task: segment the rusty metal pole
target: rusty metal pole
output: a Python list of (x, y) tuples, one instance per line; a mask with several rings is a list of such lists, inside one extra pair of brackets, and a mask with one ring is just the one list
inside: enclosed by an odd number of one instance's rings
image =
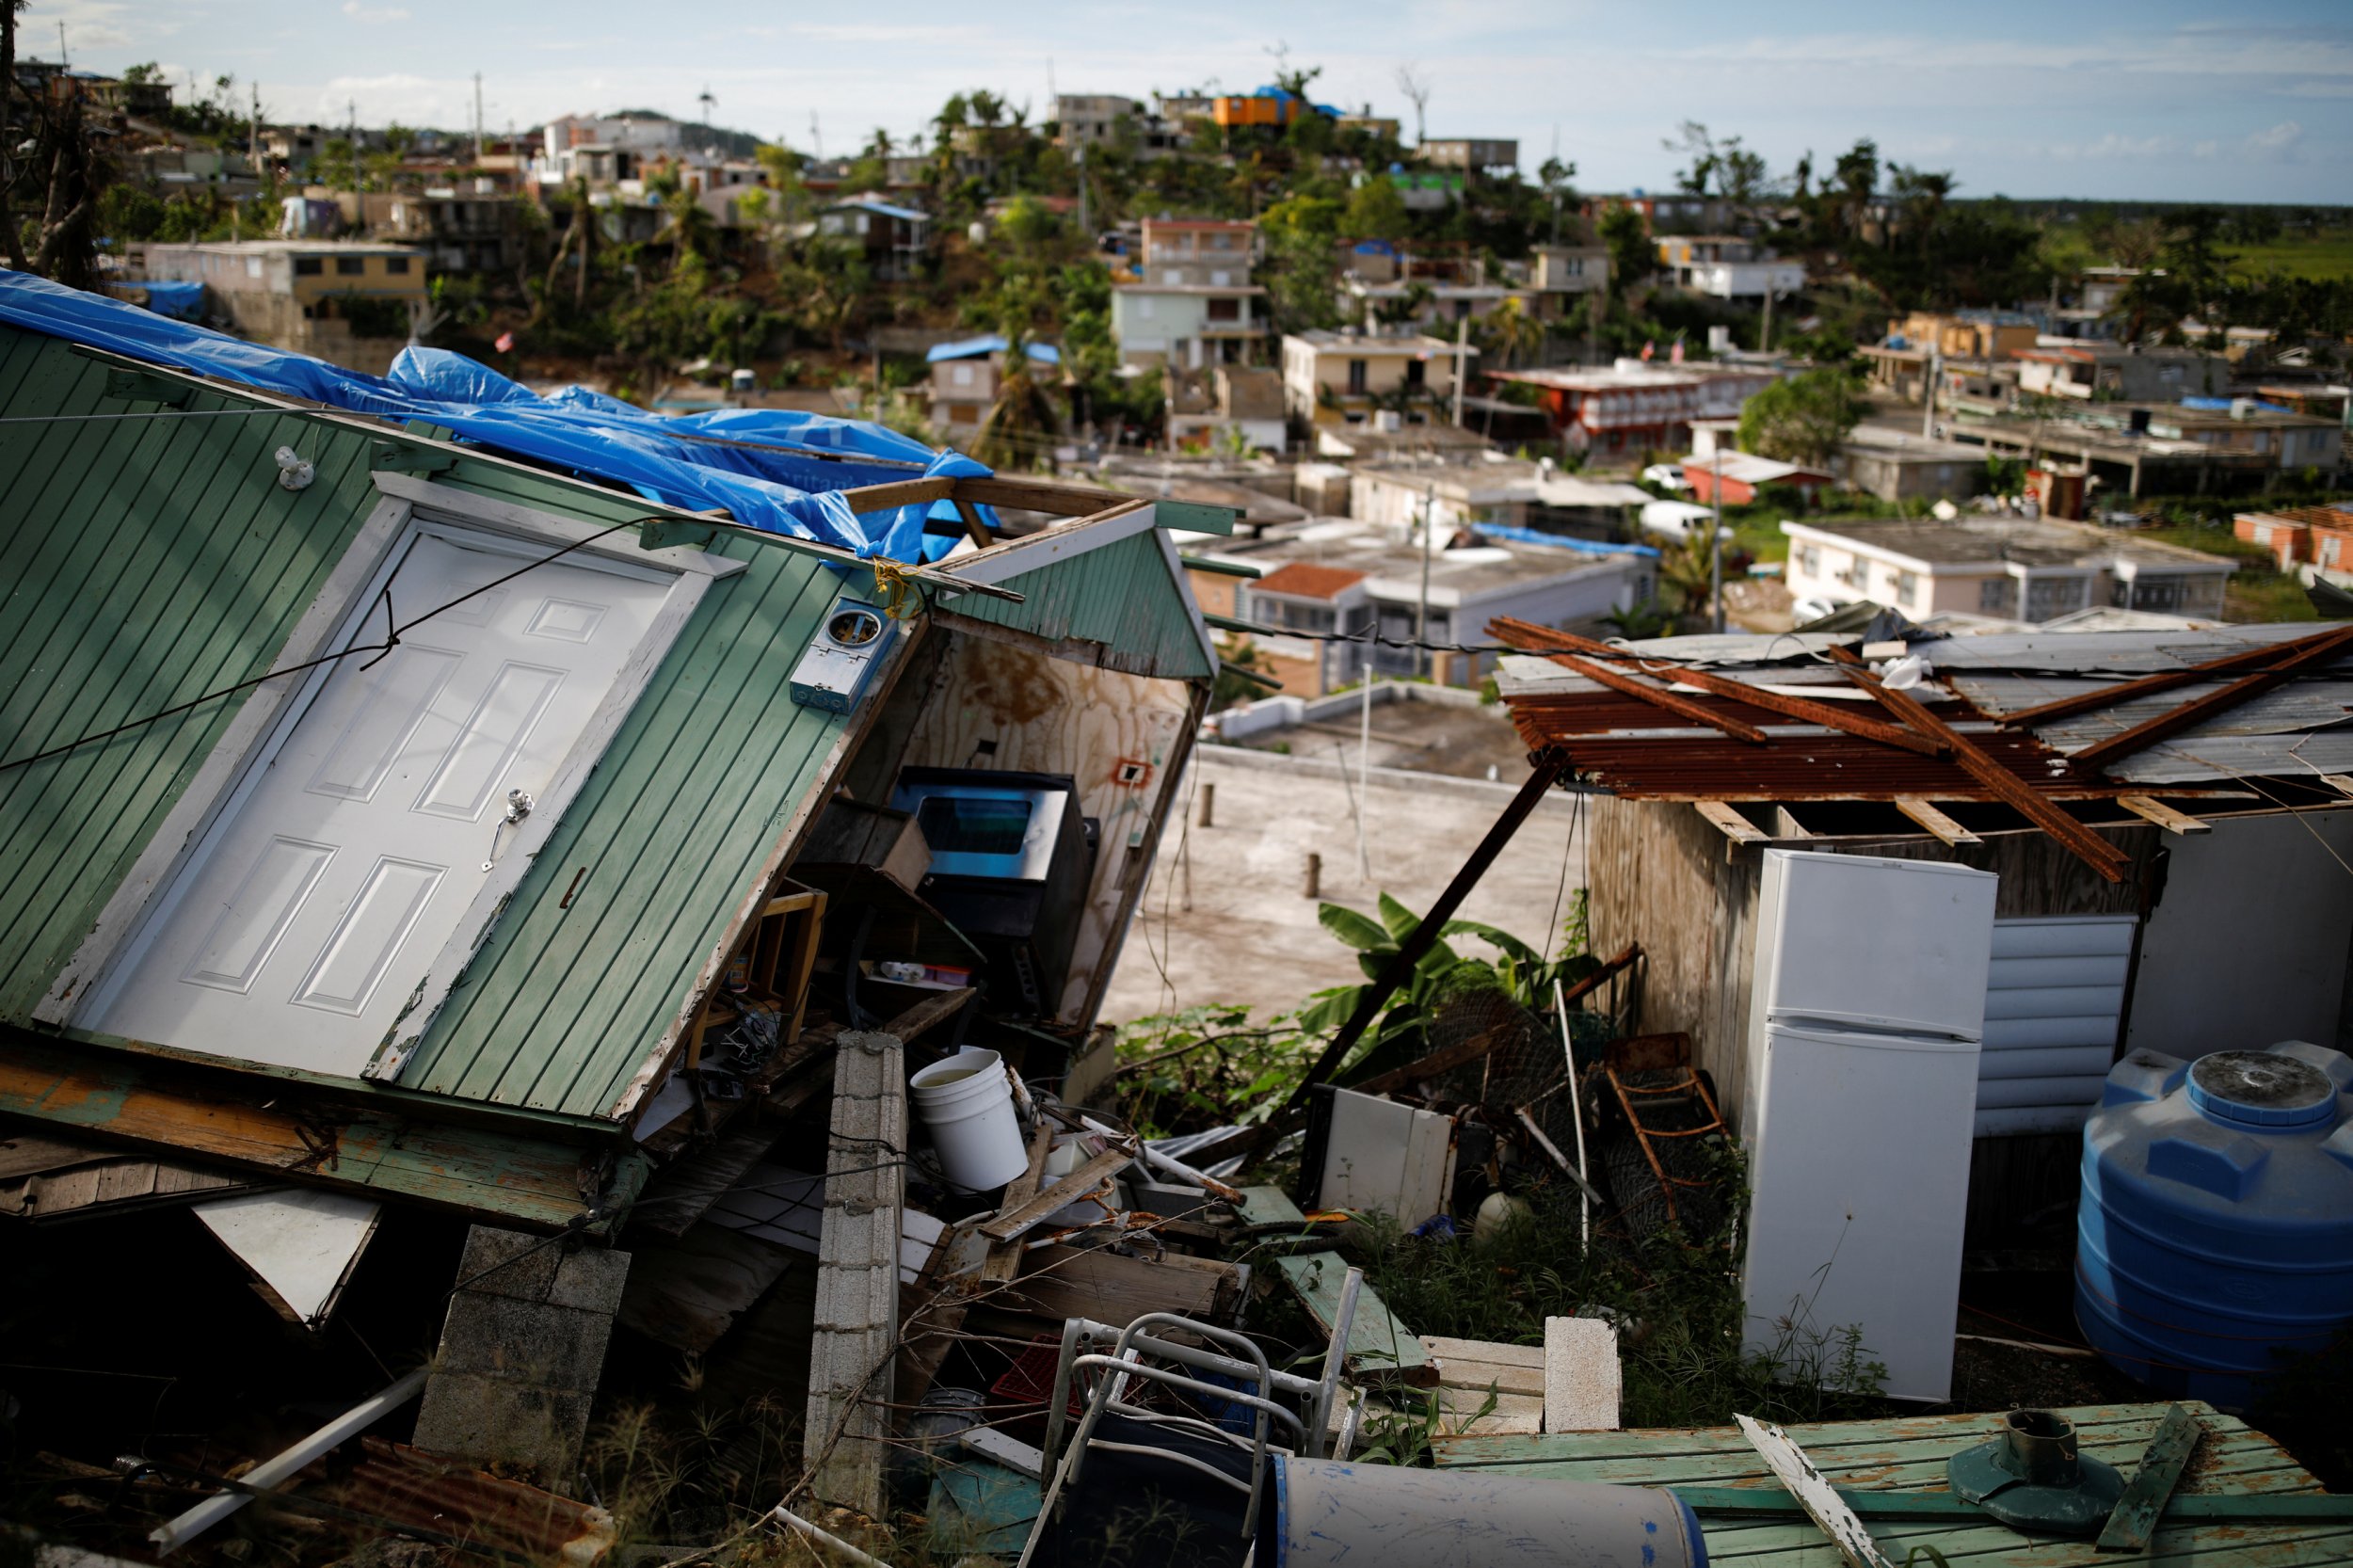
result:
[(1319, 899), (1321, 865), (1320, 853), (1310, 852), (1305, 856), (1303, 896), (1311, 899)]
[(1215, 794), (1215, 784), (1211, 781), (1205, 781), (1200, 785), (1199, 795), (1198, 825), (1205, 828), (1213, 826), (1213, 809)]

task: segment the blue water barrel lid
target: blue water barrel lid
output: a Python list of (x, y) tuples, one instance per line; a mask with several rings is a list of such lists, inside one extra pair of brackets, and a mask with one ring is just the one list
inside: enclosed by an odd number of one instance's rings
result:
[(2188, 1095), (2193, 1105), (2212, 1118), (2245, 1126), (2281, 1128), (2325, 1123), (2334, 1116), (2336, 1091), (2329, 1077), (2314, 1065), (2293, 1057), (2264, 1051), (2227, 1051), (2203, 1056), (2193, 1064), (2188, 1075)]

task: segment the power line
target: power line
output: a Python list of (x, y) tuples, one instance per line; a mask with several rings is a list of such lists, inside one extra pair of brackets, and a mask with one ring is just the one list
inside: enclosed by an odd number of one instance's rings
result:
[(407, 621), (392, 625), (390, 581), (378, 594), (389, 625), (384, 643), (357, 645), (296, 665), (273, 670), (96, 733), (11, 761), (0, 762), (0, 774), (102, 742), (280, 677), (301, 673), (362, 652), (386, 656), (399, 645), (402, 633), (501, 585), (616, 533), (663, 520), (645, 518), (619, 523), (581, 539)]

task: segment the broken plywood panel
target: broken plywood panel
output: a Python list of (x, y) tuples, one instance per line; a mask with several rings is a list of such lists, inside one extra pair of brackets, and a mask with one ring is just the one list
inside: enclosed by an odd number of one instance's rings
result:
[(964, 768), (982, 756), (989, 768), (1070, 775), (1076, 782), (1083, 814), (1100, 823), (1100, 839), (1058, 1016), (1066, 1022), (1091, 1016), (1099, 1000), (1101, 961), (1127, 927), (1127, 913), (1140, 890), (1152, 856), (1149, 824), (1175, 778), (1193, 694), (1185, 684), (1054, 659), (1029, 648), (960, 635), (942, 664), (933, 696), (910, 734), (904, 765)]
[(323, 1327), (376, 1231), (382, 1208), (376, 1201), (323, 1190), (302, 1189), (241, 1194), (202, 1203), (193, 1210), (197, 1218), (253, 1275), (257, 1293), (288, 1320), (314, 1330)]
[(717, 1224), (700, 1224), (677, 1240), (638, 1244), (618, 1313), (621, 1323), (664, 1344), (695, 1354), (710, 1351), (743, 1314), (750, 1310), (792, 1266), (794, 1256), (784, 1247)]
[(187, 1202), (250, 1190), (265, 1179), (250, 1175), (152, 1158), (121, 1147), (24, 1131), (0, 1139), (0, 1216), (38, 1221), (59, 1219), (98, 1210)]

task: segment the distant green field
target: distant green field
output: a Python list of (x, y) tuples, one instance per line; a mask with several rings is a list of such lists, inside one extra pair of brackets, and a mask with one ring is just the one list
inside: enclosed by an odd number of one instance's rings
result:
[(2329, 229), (2310, 239), (2284, 238), (2264, 247), (2222, 247), (2234, 268), (2261, 277), (2275, 269), (2285, 274), (2321, 280), (2353, 279), (2353, 229)]

